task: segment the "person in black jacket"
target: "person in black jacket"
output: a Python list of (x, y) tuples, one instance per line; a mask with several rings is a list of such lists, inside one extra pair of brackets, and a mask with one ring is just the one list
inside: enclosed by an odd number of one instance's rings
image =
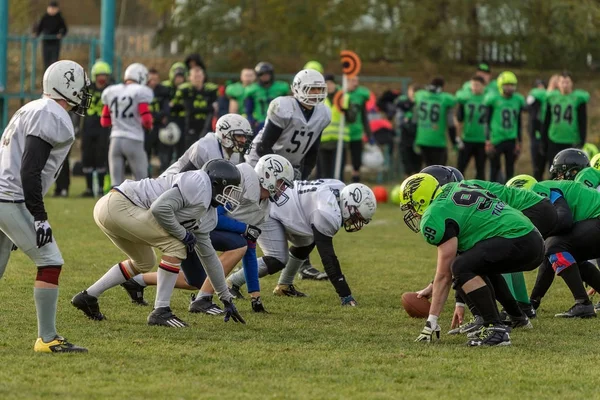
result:
[(152, 67), (149, 71), (147, 85), (153, 90), (154, 98), (150, 106), (153, 117), (153, 129), (146, 136), (146, 150), (149, 160), (153, 153), (158, 156), (160, 161), (159, 174), (162, 174), (172, 163), (174, 151), (174, 146), (165, 145), (159, 141), (159, 130), (165, 127), (169, 122), (170, 108), (169, 104), (170, 98), (170, 91), (168, 87), (164, 86), (160, 83), (159, 71)]
[(60, 12), (58, 1), (50, 1), (47, 8), (46, 14), (44, 14), (37, 25), (34, 33), (36, 37), (42, 36), (42, 51), (44, 64), (46, 69), (52, 64), (59, 60), (61, 39), (67, 34), (68, 30), (67, 26)]

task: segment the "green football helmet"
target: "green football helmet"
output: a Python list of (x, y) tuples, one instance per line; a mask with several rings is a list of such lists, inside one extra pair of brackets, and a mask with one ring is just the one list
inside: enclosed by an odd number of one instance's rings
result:
[(514, 177), (509, 180), (506, 184), (507, 187), (511, 187), (524, 189), (531, 190), (537, 181), (534, 177), (525, 174), (521, 174)]

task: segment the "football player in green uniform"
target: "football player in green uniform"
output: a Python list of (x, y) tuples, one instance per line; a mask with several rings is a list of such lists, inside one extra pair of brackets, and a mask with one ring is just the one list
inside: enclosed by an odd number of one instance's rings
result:
[(367, 115), (368, 114), (366, 105), (370, 98), (371, 92), (365, 87), (359, 85), (359, 77), (355, 76), (348, 79), (347, 92), (349, 96), (349, 102), (356, 116), (354, 122), (348, 124), (349, 130), (349, 146), (352, 164), (352, 181), (357, 184), (360, 180), (360, 168), (362, 164), (363, 138), (363, 134), (372, 139), (369, 122)]
[(544, 243), (542, 237), (529, 220), (520, 212), (505, 204), (489, 191), (462, 187), (460, 183), (450, 183), (441, 187), (436, 179), (431, 175), (420, 173), (407, 178), (402, 185), (402, 209), (407, 212), (403, 219), (414, 232), (421, 232), (426, 241), (438, 247), (438, 258), (430, 314), (423, 330), (416, 340), (430, 342), (435, 334), (439, 339), (440, 328), (437, 322), (449, 292), (453, 279), (456, 287), (460, 287), (483, 317), (483, 328), (466, 343), (470, 346), (485, 346), (510, 345), (509, 329), (501, 322), (493, 293), (485, 281), (484, 277), (506, 273), (533, 270), (542, 262), (544, 254)]
[(267, 62), (259, 62), (254, 69), (258, 80), (254, 83), (247, 86), (244, 95), (244, 104), (245, 114), (256, 134), (263, 128), (267, 116), (267, 112), (269, 105), (273, 99), (282, 96), (287, 96), (290, 92), (290, 87), (288, 83), (281, 81), (276, 81), (273, 66)]
[[(490, 93), (498, 93), (498, 87), (496, 79), (491, 79), (491, 70), (490, 66), (486, 63), (480, 63), (477, 67), (475, 74), (476, 76), (480, 76), (484, 81), (484, 85), (485, 87), (484, 91), (486, 95)], [(464, 83), (460, 90), (468, 92), (471, 90), (471, 81), (469, 80)]]
[(240, 81), (229, 84), (225, 89), (225, 93), (229, 100), (229, 113), (243, 113), (244, 109), (244, 101), (246, 93), (245, 92), (247, 87), (255, 82), (256, 78), (256, 74), (253, 69), (247, 68), (243, 68), (240, 74)]
[(544, 81), (540, 79), (535, 81), (533, 90), (531, 89), (526, 99), (528, 115), (528, 130), (530, 142), (530, 149), (533, 171), (533, 175), (536, 180), (542, 180), (546, 163), (545, 151), (541, 148), (542, 144), (541, 132), (542, 124), (545, 119), (546, 105), (546, 99), (547, 93)]
[(417, 123), (417, 131), (415, 145), (420, 149), (424, 164), (427, 166), (432, 165), (445, 165), (447, 162), (447, 147), (445, 134), (447, 129), (451, 143), (455, 146), (458, 146), (452, 110), (456, 103), (456, 98), (449, 93), (443, 92), (444, 84), (444, 79), (436, 76), (424, 90), (418, 91), (415, 95), (415, 108), (414, 117)]
[(591, 167), (585, 167), (576, 175), (574, 181), (582, 183), (589, 187), (600, 191), (600, 154), (596, 154), (591, 160), (590, 163)]
[(490, 181), (500, 182), (501, 156), (504, 156), (506, 180), (510, 179), (514, 174), (514, 164), (520, 151), (521, 141), (521, 114), (526, 102), (522, 95), (516, 92), (517, 78), (514, 73), (505, 70), (498, 78), (498, 85), (500, 93), (491, 93), (486, 96), (484, 103), (488, 108), (487, 115), (486, 150), (490, 156), (491, 172)]
[(485, 179), (485, 163), (486, 159), (485, 146), (486, 137), (485, 133), (486, 115), (487, 108), (483, 103), (485, 97), (484, 90), (485, 83), (483, 77), (475, 75), (470, 82), (470, 91), (460, 90), (456, 93), (456, 97), (458, 104), (456, 115), (458, 135), (461, 139), (463, 144), (459, 150), (457, 168), (464, 174), (467, 166), (473, 157), (475, 161), (476, 173), (476, 179), (482, 180)]
[(559, 91), (554, 91), (548, 94), (547, 99), (545, 118), (542, 130), (542, 139), (547, 145), (547, 158), (551, 163), (556, 154), (563, 149), (575, 147), (580, 147), (585, 143), (587, 134), (587, 104), (590, 98), (589, 93), (581, 90), (573, 90), (573, 82), (569, 73), (565, 72), (559, 77), (558, 86)]

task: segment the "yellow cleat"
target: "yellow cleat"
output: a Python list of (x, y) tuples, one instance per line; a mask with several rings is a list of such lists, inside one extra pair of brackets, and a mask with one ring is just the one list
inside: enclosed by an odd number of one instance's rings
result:
[(273, 294), (278, 296), (299, 297), (306, 297), (308, 296), (304, 293), (299, 291), (292, 285), (278, 284), (275, 288), (273, 292)]
[(34, 346), (34, 351), (44, 353), (86, 353), (88, 352), (87, 348), (80, 347), (73, 344), (69, 342), (63, 337), (57, 336), (52, 341), (47, 343), (42, 340), (42, 338), (38, 338)]

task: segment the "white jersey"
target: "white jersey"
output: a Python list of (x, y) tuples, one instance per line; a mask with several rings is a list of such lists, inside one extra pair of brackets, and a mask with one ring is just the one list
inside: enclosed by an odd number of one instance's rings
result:
[(313, 181), (294, 181), (294, 187), (286, 190), (282, 199), (272, 206), (270, 210), (270, 217), (281, 222), (287, 231), (295, 235), (313, 237), (312, 224), (321, 233), (332, 238), (342, 226), (342, 219), (339, 201), (339, 193), (345, 186), (343, 182), (332, 179), (321, 179)]
[[(270, 103), (267, 113), (267, 119), (265, 122), (265, 126), (270, 122), (283, 129), (281, 135), (272, 148), (274, 154), (278, 154), (289, 160), (293, 167), (297, 168), (301, 166), (305, 155), (308, 151), (320, 138), (321, 132), (331, 123), (331, 110), (325, 105), (321, 103), (314, 107), (313, 114), (307, 122), (299, 102), (292, 96), (283, 96), (275, 99)], [(246, 157), (246, 161), (254, 166), (258, 162), (259, 156), (256, 151), (257, 145), (261, 142), (263, 130), (254, 138), (251, 152)]]
[(203, 233), (208, 233), (216, 227), (217, 221), (217, 210), (211, 207), (212, 192), (210, 179), (204, 171), (197, 170), (155, 179), (147, 178), (139, 181), (127, 180), (115, 189), (122, 193), (137, 206), (148, 210), (154, 201), (168, 190), (177, 186), (184, 201), (184, 208), (175, 212), (176, 220), (188, 230), (192, 230)]
[(161, 176), (173, 175), (179, 173), (190, 161), (198, 169), (202, 168), (205, 163), (212, 159), (225, 159), (230, 161), (234, 164), (238, 164), (242, 161), (239, 153), (233, 153), (231, 158), (227, 158), (227, 154), (217, 139), (213, 132), (209, 132), (203, 137), (197, 141), (174, 163), (166, 170), (165, 170)]
[(240, 205), (234, 212), (229, 214), (234, 219), (243, 223), (257, 226), (266, 221), (269, 217), (270, 203), (269, 199), (260, 199), (261, 188), (258, 176), (252, 167), (247, 163), (243, 163), (236, 166), (240, 171), (242, 178), (242, 187), (243, 193)]
[(21, 178), (20, 174), (23, 153), (25, 148), (26, 137), (30, 135), (38, 137), (51, 145), (52, 149), (41, 174), (42, 192), (44, 196), (54, 182), (67, 155), (74, 141), (74, 128), (68, 112), (55, 101), (45, 97), (26, 104), (15, 113), (5, 130), (1, 138), (0, 149), (0, 199), (18, 201), (24, 200)]
[(145, 137), (144, 130), (141, 123), (141, 117), (139, 111), (139, 105), (145, 103), (150, 104), (154, 97), (152, 89), (146, 86), (135, 83), (126, 84), (122, 83), (108, 86), (102, 93), (101, 99), (103, 104), (108, 106), (110, 111), (112, 126), (110, 138), (120, 137), (131, 139), (137, 141), (144, 141)]

